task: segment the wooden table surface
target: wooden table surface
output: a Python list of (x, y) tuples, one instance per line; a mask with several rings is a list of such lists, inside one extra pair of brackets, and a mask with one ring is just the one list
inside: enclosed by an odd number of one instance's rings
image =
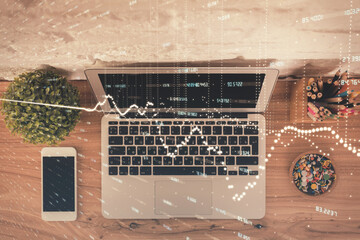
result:
[[(11, 135), (4, 123), (4, 117), (0, 115), (0, 239), (215, 239), (360, 239), (360, 158), (346, 148), (329, 132), (316, 132), (310, 135), (297, 134), (290, 130), (279, 132), (286, 126), (290, 125), (302, 129), (311, 129), (315, 127), (331, 127), (343, 138), (347, 137), (352, 147), (360, 147), (359, 137), (360, 123), (358, 116), (332, 123), (307, 124), (303, 123), (294, 124), (289, 121), (289, 104), (290, 90), (294, 82), (278, 82), (266, 113), (267, 123), (267, 153), (272, 154), (267, 164), (266, 215), (262, 220), (252, 220), (252, 225), (238, 220), (210, 220), (188, 219), (152, 220), (106, 220), (101, 215), (100, 126), (101, 113), (82, 112), (80, 122), (74, 131), (59, 146), (74, 146), (78, 152), (78, 219), (73, 222), (46, 222), (41, 219), (41, 166), (40, 151), (44, 146), (23, 143), (19, 137)], [(301, 153), (321, 150), (329, 154), (334, 162), (338, 179), (336, 185), (331, 192), (319, 197), (307, 197), (295, 189), (289, 177), (289, 169), (293, 160)], [(82, 106), (95, 106), (96, 102), (87, 81), (72, 81), (80, 89)], [(334, 212), (333, 216), (315, 210), (317, 206)], [(4, 92), (10, 82), (0, 82), (0, 93)], [(278, 133), (282, 134), (280, 140), (274, 143)], [(257, 223), (263, 225), (261, 229), (254, 227)]]

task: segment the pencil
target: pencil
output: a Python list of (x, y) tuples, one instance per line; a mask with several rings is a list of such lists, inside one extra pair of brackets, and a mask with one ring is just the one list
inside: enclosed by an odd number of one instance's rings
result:
[(320, 81), (319, 79), (317, 83), (318, 85), (319, 91), (322, 92), (323, 90), (323, 82), (320, 78)]

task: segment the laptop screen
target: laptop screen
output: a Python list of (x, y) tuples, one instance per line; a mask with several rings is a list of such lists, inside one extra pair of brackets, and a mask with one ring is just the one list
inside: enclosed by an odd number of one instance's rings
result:
[[(213, 74), (191, 74), (98, 74), (104, 88), (105, 94), (113, 97), (118, 108), (127, 108), (133, 104), (144, 108), (149, 101), (154, 104), (151, 108), (251, 108), (255, 108), (258, 100), (265, 76), (265, 74)], [(109, 102), (113, 109), (114, 106), (111, 100)]]

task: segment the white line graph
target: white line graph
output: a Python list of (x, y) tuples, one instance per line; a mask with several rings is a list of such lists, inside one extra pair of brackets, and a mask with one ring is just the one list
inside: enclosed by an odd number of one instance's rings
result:
[(19, 103), (23, 103), (28, 104), (45, 106), (61, 108), (73, 109), (77, 110), (81, 110), (89, 112), (103, 112), (97, 108), (105, 105), (107, 100), (110, 99), (114, 105), (116, 110), (121, 116), (125, 116), (127, 113), (133, 109), (138, 109), (138, 113), (141, 115), (145, 115), (148, 106), (153, 106), (153, 103), (149, 102), (147, 102), (147, 103), (143, 111), (142, 111), (140, 107), (135, 104), (132, 105), (123, 112), (121, 112), (114, 101), (113, 97), (110, 95), (106, 95), (104, 100), (102, 102), (98, 102), (95, 106), (94, 108), (88, 108), (72, 106), (60, 105), (57, 104), (43, 103), (26, 101), (9, 99), (1, 99), (0, 97), (0, 101), (12, 102)]

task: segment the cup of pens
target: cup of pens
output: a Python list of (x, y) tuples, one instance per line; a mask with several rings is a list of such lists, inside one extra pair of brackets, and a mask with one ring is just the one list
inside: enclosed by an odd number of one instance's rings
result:
[(310, 118), (314, 121), (322, 121), (328, 119), (338, 119), (343, 117), (347, 117), (353, 115), (358, 115), (360, 111), (355, 108), (360, 105), (360, 91), (355, 91), (354, 89), (350, 89), (348, 77), (348, 73), (346, 70), (343, 74), (339, 69), (333, 78), (323, 79), (322, 77), (314, 78), (310, 78), (307, 83), (306, 88), (308, 100), (308, 106), (307, 113)]
[(308, 152), (300, 155), (295, 159), (291, 165), (290, 170), (290, 174), (291, 182), (295, 185), (296, 189), (303, 193), (307, 196), (319, 196), (331, 191), (337, 181), (337, 175), (336, 175), (333, 161), (323, 154), (319, 152)]

